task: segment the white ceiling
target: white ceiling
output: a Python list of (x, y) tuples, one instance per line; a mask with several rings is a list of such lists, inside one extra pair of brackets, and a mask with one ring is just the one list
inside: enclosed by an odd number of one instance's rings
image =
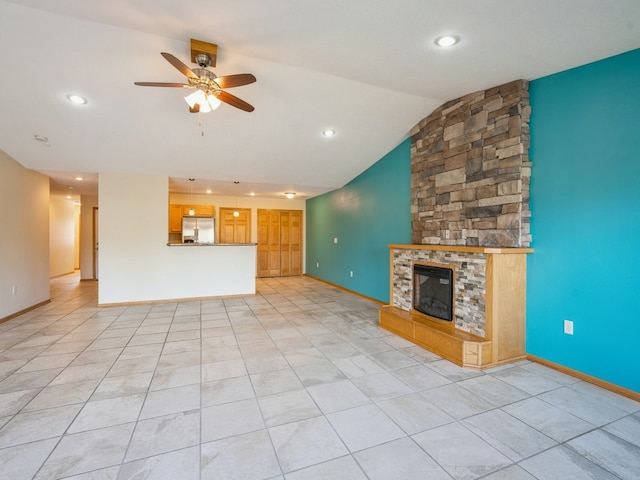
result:
[[(299, 197), (310, 197), (343, 186), (399, 144), (417, 122), (446, 100), (520, 78), (533, 79), (640, 47), (640, 1), (636, 0), (279, 0), (112, 0), (101, 2), (81, 0), (0, 0), (0, 148), (25, 166), (53, 177), (53, 190), (74, 186), (74, 192), (96, 192), (98, 172), (162, 175), (216, 185), (215, 194), (235, 194), (233, 180), (260, 195), (280, 195), (285, 191), (297, 191)], [(228, 91), (256, 107), (251, 114), (225, 104), (210, 114), (189, 114), (181, 89), (138, 87), (133, 81), (183, 82), (185, 78), (159, 54), (169, 52), (190, 66), (189, 43), (191, 38), (218, 44), (217, 76), (253, 72), (258, 82)], [(462, 42), (448, 50), (439, 49), (432, 41), (444, 32), (459, 35)], [(72, 92), (88, 98), (88, 105), (74, 107), (65, 97)], [(328, 126), (338, 131), (334, 138), (324, 138), (321, 133)], [(48, 137), (48, 146), (33, 139), (35, 134)], [(72, 180), (77, 174), (87, 178), (82, 183)]]

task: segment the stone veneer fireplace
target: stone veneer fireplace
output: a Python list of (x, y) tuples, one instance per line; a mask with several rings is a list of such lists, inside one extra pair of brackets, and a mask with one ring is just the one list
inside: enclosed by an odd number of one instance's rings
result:
[[(391, 245), (391, 280), (390, 305), (381, 309), (380, 320), (381, 325), (462, 365), (482, 367), (522, 358), (524, 354), (524, 327), (526, 259), (531, 239), (530, 230), (529, 188), (531, 168), (528, 156), (530, 112), (528, 82), (520, 80), (479, 92), (475, 92), (445, 103), (414, 127), (411, 133), (411, 199), (412, 245)], [(445, 322), (416, 315), (412, 310), (413, 266), (416, 262), (451, 265), (455, 268), (453, 322)]]

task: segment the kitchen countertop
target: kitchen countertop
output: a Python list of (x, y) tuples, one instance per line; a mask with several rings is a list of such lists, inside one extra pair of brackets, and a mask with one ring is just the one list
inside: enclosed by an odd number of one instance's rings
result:
[(210, 246), (256, 246), (256, 243), (167, 243), (167, 246), (174, 247), (189, 247)]

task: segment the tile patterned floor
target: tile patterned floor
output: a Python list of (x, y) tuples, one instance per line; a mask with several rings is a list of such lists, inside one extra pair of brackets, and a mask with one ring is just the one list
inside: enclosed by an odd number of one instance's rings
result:
[(350, 479), (636, 479), (640, 477), (640, 404), (534, 363), (524, 362), (483, 372), (462, 369), (377, 327), (377, 304), (308, 278), (267, 279), (258, 281), (258, 295), (246, 298), (98, 308), (96, 284), (71, 275), (52, 280), (52, 303), (0, 325), (0, 476), (4, 479), (96, 479), (107, 480), (144, 479), (194, 480), (199, 479)]

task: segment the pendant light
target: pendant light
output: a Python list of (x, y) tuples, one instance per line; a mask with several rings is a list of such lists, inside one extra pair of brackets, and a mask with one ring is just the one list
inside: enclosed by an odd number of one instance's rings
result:
[[(189, 216), (193, 216), (195, 215), (195, 211), (193, 207), (192, 205), (192, 207), (189, 209), (188, 214)], [(191, 191), (191, 203), (193, 206), (193, 187), (193, 183), (191, 183), (190, 191)], [(194, 178), (190, 178), (188, 179), (190, 182), (194, 182), (195, 180)]]
[(236, 218), (240, 217), (239, 216), (238, 205), (237, 192), (239, 181), (234, 181), (236, 193), (235, 200), (235, 209), (233, 213), (233, 216)]

